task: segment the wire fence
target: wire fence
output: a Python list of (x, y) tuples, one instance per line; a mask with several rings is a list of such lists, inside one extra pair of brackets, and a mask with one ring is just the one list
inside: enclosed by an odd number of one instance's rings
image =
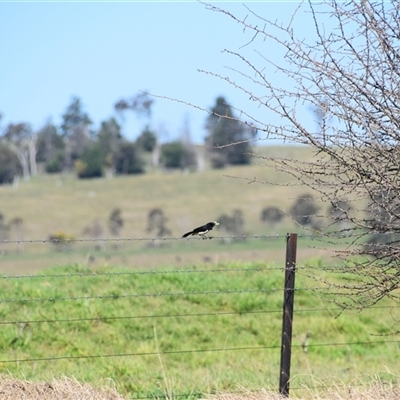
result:
[[(223, 312), (193, 313), (162, 314), (144, 315), (133, 315), (117, 317), (115, 316), (100, 316), (92, 318), (75, 318), (28, 320), (29, 319), (6, 320), (0, 321), (0, 325), (12, 325), (24, 323), (27, 324), (55, 323), (85, 322), (88, 321), (92, 322), (95, 321), (130, 320), (147, 319), (172, 318), (188, 318), (213, 317), (235, 315), (257, 315), (278, 314), (282, 314), (282, 309), (276, 309), (274, 310), (240, 311), (241, 312)], [(308, 313), (321, 313), (325, 312), (330, 314), (334, 314), (343, 310), (337, 307), (324, 307), (322, 308), (315, 308), (297, 309), (295, 314)], [(374, 306), (373, 310), (391, 310), (400, 308), (400, 306)]]
[[(105, 237), (71, 238), (60, 239), (52, 237), (35, 239), (0, 239), (0, 244), (12, 244), (47, 243), (57, 244), (62, 243), (86, 243), (109, 242), (167, 242), (171, 241), (175, 242), (180, 241), (188, 242), (192, 241), (215, 240), (237, 240), (260, 239), (269, 239), (267, 240), (277, 239), (286, 240), (288, 234), (282, 234), (276, 233), (278, 234), (227, 235), (215, 235), (201, 236), (201, 235), (185, 237), (180, 236), (168, 237), (159, 236), (155, 237)], [(308, 233), (299, 233), (297, 235), (299, 239), (303, 239), (320, 240), (325, 238), (324, 234)], [(354, 241), (354, 237), (350, 237), (345, 233), (333, 233), (329, 237), (330, 239), (347, 238), (350, 240)], [(389, 236), (394, 232), (373, 232), (374, 236)], [(366, 234), (362, 232), (360, 236)]]
[[(44, 357), (42, 358), (31, 358), (8, 360), (0, 360), (1, 363), (10, 363), (33, 362), (49, 361), (66, 360), (89, 359), (102, 358), (121, 357), (156, 356), (160, 354), (162, 355), (181, 354), (189, 354), (209, 352), (227, 352), (249, 350), (281, 349), (281, 345), (275, 345), (271, 346), (259, 346), (237, 347), (214, 348), (200, 349), (184, 349), (173, 351), (164, 350), (153, 352), (124, 353), (102, 354), (96, 354), (73, 356)], [(332, 343), (320, 343), (307, 345), (309, 347), (331, 347), (361, 345), (368, 346), (380, 344), (399, 343), (399, 340), (379, 340), (381, 341), (365, 342), (354, 342)], [(302, 345), (293, 345), (292, 348), (302, 348)]]
[[(59, 239), (55, 238), (33, 239), (22, 239), (10, 240), (6, 239), (0, 240), (0, 243), (6, 244), (33, 243), (60, 243), (64, 242), (71, 243), (78, 242), (76, 243), (93, 242), (137, 242), (148, 241), (152, 242), (157, 241), (191, 241), (214, 240), (224, 240), (231, 239), (235, 240), (256, 239), (286, 239), (287, 235), (277, 234), (272, 235), (235, 235), (215, 236), (211, 235), (207, 236), (192, 236), (184, 238), (180, 236), (178, 237), (142, 237), (114, 238), (101, 237), (97, 238), (73, 238)], [(310, 234), (299, 234), (298, 238), (320, 238), (320, 235)]]
[[(255, 353), (273, 352), (274, 356), (275, 379), (279, 374), (276, 360), (282, 347), (280, 333), (275, 321), (281, 319), (284, 294), (291, 290), (283, 285), (283, 274), (286, 268), (282, 262), (282, 266), (260, 264), (236, 267), (217, 265), (171, 269), (118, 269), (111, 267), (93, 270), (78, 266), (60, 267), (55, 271), (22, 274), (17, 272), (0, 275), (0, 323), (2, 327), (3, 343), (0, 359), (0, 366), (23, 368), (30, 364), (46, 364), (49, 369), (53, 363), (64, 361), (77, 362), (81, 360), (127, 359), (192, 356), (208, 353), (218, 354), (223, 357), (237, 353), (249, 353), (248, 362)], [(390, 336), (384, 340), (371, 337), (366, 340), (324, 340), (324, 334), (309, 333), (304, 327), (319, 326), (313, 320), (325, 315), (332, 318), (342, 312), (341, 308), (324, 302), (322, 306), (307, 306), (315, 296), (332, 292), (332, 287), (304, 282), (292, 289), (297, 293), (305, 293), (305, 297), (295, 304), (294, 319), (306, 319), (302, 326), (302, 331), (294, 334), (305, 333), (304, 338), (290, 345), (294, 351), (299, 350), (304, 354), (319, 353), (322, 348), (328, 349), (325, 354), (335, 348), (375, 348), (381, 346), (399, 346), (399, 341)], [(112, 346), (81, 351), (72, 350), (68, 347), (52, 346), (53, 335), (74, 333), (75, 341), (84, 338), (99, 341), (98, 324), (115, 325), (115, 329), (119, 329), (118, 335), (128, 337), (112, 351)], [(168, 335), (173, 337), (177, 330), (186, 330), (191, 325), (201, 324), (207, 320), (207, 328), (211, 329), (229, 325), (234, 331), (224, 336), (235, 336), (235, 329), (255, 331), (242, 340), (240, 333), (229, 343), (211, 339), (198, 343), (190, 338), (178, 340), (168, 339)], [(155, 348), (141, 351), (120, 351), (129, 343), (130, 329), (138, 329), (138, 324), (147, 323), (147, 328), (155, 327), (157, 320), (169, 321), (163, 328), (162, 343), (156, 343)], [(82, 243), (113, 242), (196, 241), (203, 244), (208, 240), (237, 240), (235, 236), (205, 238), (112, 238), (72, 239), (67, 242)], [(327, 272), (343, 270), (343, 265), (308, 265), (295, 265), (301, 277), (302, 270)], [(398, 312), (398, 304), (375, 306), (369, 310), (375, 315)], [(32, 240), (21, 241), (0, 241), (3, 246), (17, 243), (50, 245), (58, 242), (50, 239)], [(239, 238), (257, 240), (287, 240), (287, 235), (254, 235)], [(134, 302), (142, 300), (158, 301), (150, 313), (143, 313), (140, 308), (151, 309), (148, 304)], [(160, 397), (160, 394), (144, 396), (142, 390), (131, 396), (137, 398)], [(230, 382), (229, 389), (242, 384), (239, 372), (236, 382)], [(299, 239), (319, 239), (313, 235), (299, 235)], [(178, 304), (173, 313), (164, 304)], [(268, 327), (269, 317), (274, 319), (273, 328)], [(187, 395), (176, 392), (173, 397), (186, 397)], [(275, 380), (272, 375), (267, 381), (268, 386)], [(234, 318), (233, 324), (226, 323), (226, 318)], [(260, 336), (260, 327), (264, 327), (266, 334)], [(150, 340), (158, 342), (155, 331)], [(112, 283), (117, 280), (120, 286), (116, 289)], [(67, 310), (62, 303), (72, 303)], [(50, 352), (44, 351), (43, 347), (49, 346)], [(134, 308), (136, 312), (126, 312), (130, 308)], [(123, 306), (122, 301), (127, 301), (128, 307)], [(210, 388), (204, 387), (201, 395)], [(186, 302), (179, 304), (179, 298)], [(207, 306), (201, 308), (203, 301)], [(79, 307), (72, 305), (79, 302)], [(198, 387), (191, 395), (197, 393)]]

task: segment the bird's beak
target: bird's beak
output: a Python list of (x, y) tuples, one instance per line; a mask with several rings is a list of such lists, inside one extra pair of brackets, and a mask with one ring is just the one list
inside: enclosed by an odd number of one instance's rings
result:
[(214, 222), (216, 226), (220, 225), (221, 224), (215, 221)]

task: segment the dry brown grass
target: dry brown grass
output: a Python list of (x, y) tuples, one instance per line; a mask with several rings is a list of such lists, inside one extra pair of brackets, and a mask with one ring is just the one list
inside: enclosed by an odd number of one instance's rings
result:
[[(55, 379), (50, 382), (44, 382), (36, 383), (14, 378), (10, 376), (2, 375), (0, 378), (0, 398), (6, 400), (38, 400), (36, 399), (46, 400), (127, 400), (127, 398), (122, 396), (113, 388), (107, 387), (95, 388), (88, 384), (81, 383), (74, 379), (68, 378)], [(301, 395), (291, 395), (289, 399), (300, 400), (396, 400), (400, 398), (400, 384), (395, 385), (374, 380), (357, 386), (339, 384), (331, 387), (323, 388), (319, 390), (304, 387)], [(262, 389), (258, 391), (249, 391), (243, 388), (235, 393), (222, 393), (206, 396), (204, 400), (282, 400), (283, 398), (274, 391)]]
[(4, 375), (0, 377), (0, 398), (3, 400), (35, 400), (39, 399), (44, 400), (126, 400), (126, 398), (118, 394), (116, 390), (108, 387), (99, 388), (95, 388), (87, 384), (83, 384), (74, 379), (69, 378), (57, 379), (50, 382), (35, 383), (27, 381), (16, 379), (12, 377)]
[[(400, 398), (400, 384), (395, 385), (378, 381), (374, 381), (360, 386), (342, 385), (337, 385), (317, 391), (314, 389), (304, 388), (301, 395), (290, 395), (289, 399), (298, 400), (396, 400)], [(244, 389), (236, 393), (222, 393), (205, 397), (208, 400), (281, 400), (285, 398), (275, 392), (262, 389), (258, 391), (248, 391)]]

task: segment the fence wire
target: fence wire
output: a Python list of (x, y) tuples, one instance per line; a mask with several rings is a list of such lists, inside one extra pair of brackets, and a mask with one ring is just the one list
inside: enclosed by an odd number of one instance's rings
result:
[(18, 280), (21, 279), (66, 278), (72, 278), (77, 277), (81, 278), (86, 277), (108, 277), (130, 275), (149, 275), (190, 274), (213, 273), (245, 272), (251, 272), (258, 271), (256, 272), (279, 270), (284, 271), (283, 267), (247, 267), (243, 268), (222, 268), (200, 269), (191, 269), (169, 270), (153, 270), (129, 271), (107, 272), (99, 272), (95, 271), (91, 272), (82, 272), (62, 274), (46, 274), (14, 275), (4, 275), (0, 277), (0, 279), (8, 280), (9, 279), (14, 279)]
[[(16, 239), (12, 240), (6, 239), (1, 239), (0, 244), (21, 244), (38, 243), (47, 244), (45, 243), (58, 244), (83, 243), (88, 242), (147, 242), (180, 241), (186, 241), (219, 240), (235, 240), (260, 239), (273, 240), (278, 239), (285, 240), (289, 236), (286, 234), (263, 234), (241, 235), (223, 235), (215, 236), (211, 234), (204, 236), (198, 235), (184, 238), (180, 236), (174, 237), (121, 237), (102, 237), (80, 238), (72, 238), (60, 239), (54, 238), (32, 239)], [(323, 234), (309, 233), (297, 233), (297, 239), (308, 239), (321, 241), (321, 239), (329, 240), (336, 239), (344, 239), (349, 238), (347, 234), (340, 235), (330, 234), (328, 237)], [(373, 236), (389, 236), (394, 232), (374, 232)]]
[[(145, 242), (168, 241), (192, 241), (215, 240), (236, 240), (259, 239), (279, 239), (286, 240), (288, 234), (260, 235), (239, 235), (217, 236), (210, 235), (204, 236), (193, 236), (184, 238), (180, 236), (178, 237), (141, 237), (115, 238), (75, 238), (63, 239), (63, 240), (51, 238), (37, 239), (22, 239), (10, 240), (6, 239), (0, 240), (0, 244), (19, 244), (40, 243), (44, 244), (48, 243), (55, 244), (83, 243), (88, 242)], [(298, 238), (321, 239), (322, 235), (308, 234), (298, 234)]]
[[(259, 314), (281, 314), (283, 309), (244, 311), (220, 312), (198, 313), (155, 314), (151, 315), (112, 316), (100, 316), (88, 318), (80, 318), (46, 319), (34, 320), (24, 319), (0, 321), (0, 325), (5, 325), (26, 324), (59, 323), (84, 322), (102, 321), (125, 320), (152, 319), (173, 318), (191, 318), (208, 317), (239, 316)], [(343, 311), (343, 309), (338, 307), (323, 307), (320, 308), (296, 309), (295, 314), (308, 313), (321, 313), (325, 312), (330, 313), (337, 313)], [(400, 308), (400, 304), (396, 306), (376, 306), (370, 308), (373, 310), (390, 310)]]
[[(258, 350), (267, 350), (280, 349), (282, 345), (272, 345), (268, 346), (255, 346), (231, 347), (200, 349), (176, 350), (160, 350), (152, 352), (121, 353), (111, 354), (102, 354), (88, 355), (51, 357), (18, 359), (8, 360), (7, 359), (1, 360), (0, 358), (0, 363), (15, 363), (32, 362), (55, 361), (66, 360), (89, 359), (103, 358), (122, 357), (153, 356), (165, 355), (188, 354), (211, 352), (249, 351)], [(399, 344), (400, 340), (383, 340), (379, 341), (349, 342), (320, 343), (310, 344), (306, 347), (327, 347), (350, 346), (359, 345), (363, 346), (388, 344), (389, 343), (395, 343)], [(303, 348), (303, 345), (292, 345), (292, 348)]]
[[(21, 275), (0, 275), (0, 280), (47, 279), (54, 279), (61, 278), (65, 279), (72, 278), (86, 278), (107, 277), (130, 276), (157, 275), (171, 275), (176, 274), (180, 275), (191, 274), (248, 272), (284, 271), (285, 268), (281, 266), (270, 266), (266, 267), (261, 267), (226, 268), (201, 268), (172, 270), (162, 270), (158, 269), (146, 270), (121, 271), (111, 272), (106, 271), (104, 272), (100, 271), (84, 272), (66, 273), (48, 274), (40, 273)], [(337, 273), (354, 272), (354, 267), (347, 265), (329, 265), (325, 266), (321, 265), (296, 265), (296, 272), (301, 273), (304, 271), (314, 270)], [(367, 268), (374, 268), (374, 266), (367, 266)]]
[[(174, 297), (178, 296), (217, 295), (251, 294), (258, 293), (271, 293), (289, 291), (293, 291), (292, 289), (278, 288), (262, 288), (260, 289), (240, 289), (214, 290), (198, 291), (164, 292), (121, 294), (113, 294), (78, 296), (69, 296), (67, 297), (57, 296), (42, 298), (20, 298), (0, 299), (0, 303), (18, 303), (41, 302), (73, 301), (82, 300), (92, 300), (96, 299), (98, 300), (113, 299), (111, 300), (147, 297), (162, 297), (169, 296)], [(302, 291), (317, 291), (322, 292), (331, 290), (331, 287), (304, 287), (302, 288), (296, 288), (293, 290), (298, 292)]]

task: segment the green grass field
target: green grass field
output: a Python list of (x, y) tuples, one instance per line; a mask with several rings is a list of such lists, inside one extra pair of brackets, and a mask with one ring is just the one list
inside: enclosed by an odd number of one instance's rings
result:
[[(278, 387), (279, 373), (283, 273), (286, 232), (305, 233), (288, 218), (275, 227), (259, 221), (263, 207), (276, 206), (287, 212), (297, 196), (307, 192), (304, 188), (285, 185), (292, 182), (281, 174), (256, 163), (250, 166), (206, 171), (202, 173), (154, 172), (140, 176), (118, 177), (110, 179), (79, 180), (69, 175), (39, 176), (16, 187), (0, 186), (0, 211), (8, 222), (17, 216), (23, 219), (22, 243), (2, 243), (0, 250), (0, 300), (0, 371), (22, 379), (47, 380), (66, 375), (101, 386), (105, 381), (113, 380), (119, 392), (132, 398), (182, 395), (189, 397), (199, 393)], [(399, 348), (394, 336), (382, 336), (396, 329), (397, 307), (388, 301), (362, 313), (346, 312), (337, 319), (338, 310), (326, 299), (309, 290), (296, 292), (292, 373), (292, 388), (324, 386), (336, 381), (348, 382), (366, 375), (376, 375), (380, 380), (396, 381), (392, 371), (399, 371)], [(155, 208), (162, 208), (173, 239), (190, 229), (240, 208), (244, 213), (246, 235), (268, 235), (268, 238), (249, 238), (244, 241), (202, 240), (139, 240), (153, 235), (146, 231), (148, 213)], [(83, 235), (84, 228), (97, 220), (104, 228), (102, 237), (112, 238), (107, 229), (107, 218), (114, 208), (121, 208), (124, 224), (121, 238), (133, 240), (96, 242), (76, 241), (63, 250), (46, 241), (50, 235), (60, 231), (78, 238), (90, 239)], [(299, 238), (297, 255), (298, 265), (324, 265), (331, 262), (332, 246), (304, 236)], [(308, 160), (312, 155), (309, 149), (298, 147), (272, 147), (258, 150), (264, 154)], [(315, 286), (315, 282), (298, 273), (297, 287)], [(247, 178), (284, 184), (280, 185), (248, 184)], [(311, 334), (307, 352), (300, 346), (307, 331)], [(222, 227), (212, 234), (217, 237), (226, 235)], [(46, 275), (41, 277), (18, 278), (14, 275)], [(11, 232), (10, 240), (16, 240), (15, 233)], [(327, 205), (320, 204), (322, 212)]]
[[(30, 380), (49, 380), (59, 376), (72, 376), (79, 380), (99, 385), (110, 379), (114, 381), (119, 392), (132, 397), (163, 396), (191, 395), (219, 391), (234, 391), (241, 387), (248, 389), (277, 388), (279, 375), (283, 271), (274, 264), (250, 263), (232, 263), (212, 267), (205, 265), (178, 270), (166, 267), (147, 274), (118, 267), (88, 268), (80, 266), (66, 266), (43, 271), (45, 277), (3, 279), (0, 283), (2, 328), (0, 332), (0, 372)], [(303, 385), (317, 387), (339, 381), (347, 382), (364, 375), (379, 377), (383, 382), (397, 379), (390, 373), (400, 368), (400, 353), (396, 338), (383, 336), (391, 331), (397, 308), (375, 308), (358, 313), (346, 312), (337, 319), (338, 311), (332, 303), (310, 291), (296, 292), (292, 363), (293, 393)], [(297, 288), (315, 285), (299, 273), (297, 280)], [(306, 353), (300, 346), (307, 331), (311, 335)], [(390, 302), (383, 302), (380, 306), (391, 307)], [(373, 344), (374, 340), (385, 343)]]

